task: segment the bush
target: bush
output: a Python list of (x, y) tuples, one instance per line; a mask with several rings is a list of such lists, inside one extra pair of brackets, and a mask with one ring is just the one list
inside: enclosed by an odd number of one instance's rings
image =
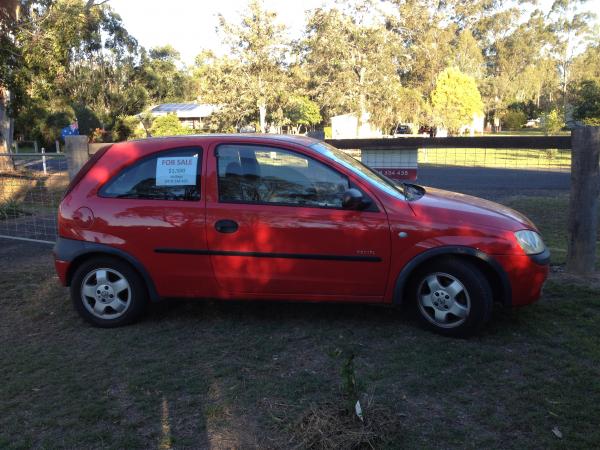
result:
[(182, 135), (193, 134), (194, 130), (183, 126), (175, 114), (168, 114), (166, 115), (155, 118), (150, 129), (150, 134), (153, 136), (167, 136)]
[(526, 114), (522, 111), (512, 110), (508, 110), (510, 111), (505, 112), (502, 118), (503, 129), (504, 128), (508, 130), (517, 130), (521, 128), (526, 124), (527, 118)]
[(119, 116), (116, 120), (112, 132), (112, 138), (114, 142), (122, 141), (134, 138), (142, 138), (147, 136), (140, 120), (137, 116)]

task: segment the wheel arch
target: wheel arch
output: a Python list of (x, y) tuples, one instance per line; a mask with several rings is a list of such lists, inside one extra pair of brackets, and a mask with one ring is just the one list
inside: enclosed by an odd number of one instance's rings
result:
[(81, 264), (95, 257), (109, 256), (115, 258), (124, 262), (131, 266), (141, 277), (144, 283), (151, 301), (159, 301), (160, 297), (157, 292), (153, 281), (145, 267), (133, 256), (122, 250), (103, 244), (72, 240), (71, 239), (59, 238), (55, 246), (54, 253), (59, 260), (69, 261), (69, 266), (66, 275), (66, 286), (70, 286), (74, 273)]
[(426, 264), (430, 263), (434, 260), (450, 257), (458, 258), (469, 261), (477, 266), (482, 272), (490, 284), (494, 296), (494, 300), (508, 306), (512, 305), (512, 292), (510, 282), (507, 274), (498, 262), (490, 256), (483, 252), (474, 248), (462, 246), (445, 246), (427, 250), (419, 254), (412, 259), (405, 265), (396, 279), (393, 294), (393, 304), (398, 305), (403, 304), (411, 279), (417, 271)]

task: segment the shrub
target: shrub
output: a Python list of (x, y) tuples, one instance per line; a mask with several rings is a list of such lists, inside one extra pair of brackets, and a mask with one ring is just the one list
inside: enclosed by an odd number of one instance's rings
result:
[(521, 128), (526, 124), (527, 118), (526, 114), (522, 111), (512, 110), (508, 110), (510, 111), (505, 112), (502, 118), (503, 128), (510, 130), (517, 130)]
[(188, 128), (181, 124), (181, 123), (175, 114), (168, 114), (166, 115), (155, 118), (150, 129), (150, 134), (153, 136), (169, 136), (180, 135), (193, 134), (194, 130)]
[(557, 134), (565, 125), (565, 124), (562, 112), (557, 109), (552, 110), (541, 115), (541, 127), (546, 135)]

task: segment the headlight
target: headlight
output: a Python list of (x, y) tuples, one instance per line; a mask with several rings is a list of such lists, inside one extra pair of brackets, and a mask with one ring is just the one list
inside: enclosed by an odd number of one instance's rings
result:
[(542, 253), (546, 248), (544, 243), (540, 235), (534, 231), (528, 230), (521, 230), (514, 233), (517, 240), (519, 244), (526, 254), (531, 255)]

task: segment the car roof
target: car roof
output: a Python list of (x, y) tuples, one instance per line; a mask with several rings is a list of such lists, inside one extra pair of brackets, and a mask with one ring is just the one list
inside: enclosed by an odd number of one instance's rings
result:
[(252, 133), (237, 133), (235, 134), (208, 134), (186, 135), (167, 136), (161, 137), (155, 137), (125, 141), (128, 143), (134, 143), (143, 147), (147, 146), (152, 147), (157, 144), (163, 144), (170, 141), (182, 142), (186, 140), (201, 141), (223, 140), (226, 141), (244, 141), (248, 142), (257, 141), (263, 141), (283, 142), (299, 144), (305, 146), (309, 146), (319, 142), (319, 140), (301, 135), (266, 134)]

